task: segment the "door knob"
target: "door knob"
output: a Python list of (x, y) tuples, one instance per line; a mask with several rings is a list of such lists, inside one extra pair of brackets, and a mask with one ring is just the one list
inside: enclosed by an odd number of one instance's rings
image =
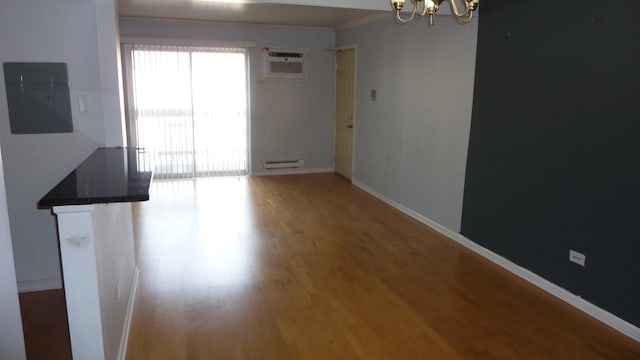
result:
[(353, 125), (352, 124), (348, 124), (350, 125), (347, 125), (348, 130), (349, 129), (353, 129)]

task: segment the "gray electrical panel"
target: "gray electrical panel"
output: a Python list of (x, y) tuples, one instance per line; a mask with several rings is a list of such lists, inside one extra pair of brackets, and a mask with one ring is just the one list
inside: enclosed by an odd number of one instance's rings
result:
[(4, 62), (4, 69), (11, 133), (18, 134), (66, 133), (73, 131), (67, 67), (67, 63), (30, 63)]

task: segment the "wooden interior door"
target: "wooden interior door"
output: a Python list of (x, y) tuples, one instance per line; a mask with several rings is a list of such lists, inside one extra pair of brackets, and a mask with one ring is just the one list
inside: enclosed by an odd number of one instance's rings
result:
[(352, 179), (353, 157), (354, 119), (354, 101), (355, 79), (355, 49), (352, 48), (338, 51), (336, 57), (336, 93), (335, 145), (334, 153), (335, 159), (335, 172), (349, 179)]

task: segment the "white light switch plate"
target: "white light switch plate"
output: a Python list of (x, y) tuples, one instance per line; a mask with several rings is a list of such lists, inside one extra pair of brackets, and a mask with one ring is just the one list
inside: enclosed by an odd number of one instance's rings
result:
[(78, 104), (78, 108), (80, 113), (85, 113), (90, 111), (91, 109), (90, 110), (89, 96), (87, 95), (78, 95), (77, 98)]

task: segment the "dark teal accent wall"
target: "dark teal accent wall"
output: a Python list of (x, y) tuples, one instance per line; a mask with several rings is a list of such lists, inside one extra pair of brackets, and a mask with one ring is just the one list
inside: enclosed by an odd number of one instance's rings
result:
[[(635, 325), (640, 327), (640, 20), (640, 1), (620, 1), (545, 2), (503, 0), (483, 0), (481, 4), (474, 99), (465, 187), (461, 233), (468, 238)], [(567, 261), (570, 248), (586, 254), (586, 268)]]

